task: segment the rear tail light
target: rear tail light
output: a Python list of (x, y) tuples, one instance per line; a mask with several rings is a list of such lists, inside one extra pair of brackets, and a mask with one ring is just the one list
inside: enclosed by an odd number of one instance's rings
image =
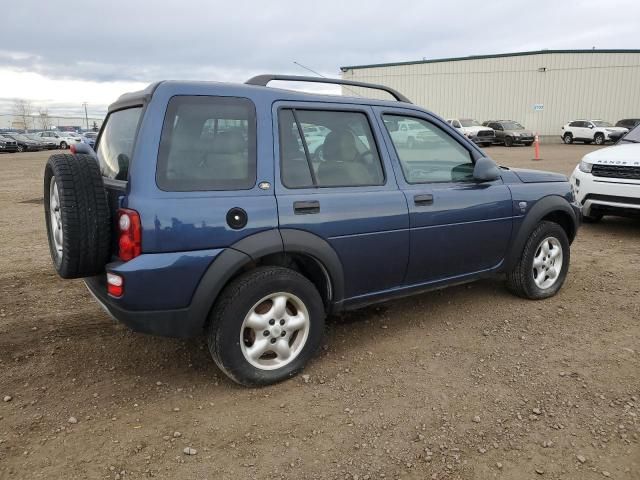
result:
[(124, 284), (123, 277), (119, 275), (113, 273), (107, 272), (107, 288), (108, 294), (114, 297), (121, 297), (124, 292)]
[(128, 261), (140, 255), (141, 253), (141, 227), (140, 216), (135, 210), (127, 209), (119, 209), (117, 217), (118, 221), (119, 241), (118, 239), (119, 251), (119, 256), (121, 260)]

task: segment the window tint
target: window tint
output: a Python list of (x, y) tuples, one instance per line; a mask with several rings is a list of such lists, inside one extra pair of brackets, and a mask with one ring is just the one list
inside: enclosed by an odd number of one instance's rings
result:
[(281, 179), (284, 185), (289, 188), (320, 187), (343, 187), (384, 185), (384, 175), (378, 151), (375, 144), (367, 116), (359, 112), (352, 112), (282, 109), (279, 114), (281, 165)]
[(127, 180), (130, 161), (132, 155), (136, 133), (142, 109), (140, 106), (112, 112), (108, 117), (100, 137), (99, 143), (97, 147), (97, 155), (101, 170), (103, 176), (113, 179), (122, 180)]
[(233, 190), (250, 189), (256, 184), (256, 130), (255, 107), (251, 101), (243, 98), (200, 96), (177, 96), (170, 99), (163, 127), (158, 159), (157, 182), (161, 189), (171, 191), (222, 190)]
[[(388, 130), (400, 161), (405, 179), (409, 183), (448, 182), (473, 181), (473, 165), (470, 152), (448, 134), (434, 125), (424, 120), (415, 118), (396, 115), (384, 115), (384, 123)], [(412, 129), (411, 132), (417, 132), (416, 136), (409, 136), (397, 128), (400, 122), (419, 126), (419, 129)]]

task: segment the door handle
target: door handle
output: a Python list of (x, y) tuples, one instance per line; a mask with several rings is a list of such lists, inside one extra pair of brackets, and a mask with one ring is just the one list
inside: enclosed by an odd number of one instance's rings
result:
[(429, 205), (433, 204), (433, 195), (431, 194), (417, 194), (419, 195), (414, 195), (414, 204), (417, 206)]
[(315, 214), (320, 212), (320, 205), (319, 201), (296, 201), (293, 205), (294, 209), (294, 213), (298, 215), (307, 214)]

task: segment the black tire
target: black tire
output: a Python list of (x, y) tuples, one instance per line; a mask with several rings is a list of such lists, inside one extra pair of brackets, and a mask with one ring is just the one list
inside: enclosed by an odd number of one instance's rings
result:
[[(529, 236), (519, 260), (511, 272), (507, 273), (507, 287), (514, 294), (521, 297), (534, 300), (547, 298), (555, 295), (562, 286), (566, 278), (570, 261), (570, 247), (566, 233), (562, 227), (556, 223), (548, 221), (541, 221)], [(550, 236), (558, 240), (562, 249), (563, 261), (560, 272), (555, 282), (549, 288), (541, 289), (535, 282), (533, 272), (533, 261), (541, 242)]]
[(68, 144), (64, 141), (63, 140), (60, 144), (60, 149), (66, 149), (68, 148)]
[(596, 133), (594, 137), (594, 143), (597, 145), (602, 145), (605, 143), (605, 139), (604, 134), (600, 133)]
[(573, 138), (572, 134), (567, 132), (563, 136), (563, 140), (565, 144), (572, 144), (573, 142)]
[(25, 149), (22, 145), (18, 145), (17, 148), (17, 152), (20, 153), (24, 152), (25, 150)]
[(524, 145), (528, 147), (529, 147), (534, 143), (532, 142), (525, 142)]
[[(78, 278), (92, 276), (102, 273), (110, 255), (110, 214), (101, 174), (97, 161), (89, 155), (56, 154), (49, 157), (44, 171), (44, 200), (45, 220), (51, 256), (56, 271), (63, 278)], [(62, 236), (61, 251), (55, 246), (51, 210), (51, 192), (54, 183), (57, 188), (59, 201), (59, 221)]]
[(507, 147), (512, 147), (514, 143), (514, 141), (512, 137), (508, 136), (507, 135), (504, 139), (504, 145)]
[[(246, 386), (262, 386), (285, 380), (299, 373), (320, 345), (324, 331), (325, 312), (322, 300), (316, 288), (306, 277), (295, 271), (281, 267), (261, 267), (244, 274), (232, 281), (224, 290), (218, 299), (210, 315), (207, 333), (209, 350), (217, 366), (233, 381)], [(306, 341), (297, 355), (288, 363), (282, 367), (270, 371), (253, 365), (245, 358), (240, 343), (240, 335), (245, 318), (253, 307), (262, 299), (277, 292), (292, 294), (302, 301), (309, 315), (310, 324)]]

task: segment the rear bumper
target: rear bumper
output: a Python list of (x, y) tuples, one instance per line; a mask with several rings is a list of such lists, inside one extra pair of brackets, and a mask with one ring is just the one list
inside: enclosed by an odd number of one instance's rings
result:
[(127, 262), (116, 261), (106, 265), (106, 271), (123, 277), (124, 294), (118, 298), (110, 296), (107, 291), (106, 274), (85, 278), (85, 284), (96, 299), (113, 318), (138, 332), (171, 337), (192, 337), (202, 333), (208, 311), (196, 303), (193, 296), (200, 284), (204, 273), (222, 250), (218, 249), (197, 251), (143, 254)]
[(204, 319), (195, 322), (189, 314), (189, 308), (166, 310), (154, 310), (138, 311), (130, 310), (120, 307), (113, 298), (108, 295), (105, 276), (101, 275), (84, 279), (85, 284), (94, 298), (113, 319), (124, 324), (133, 330), (138, 332), (169, 337), (193, 337), (201, 334), (203, 330)]

